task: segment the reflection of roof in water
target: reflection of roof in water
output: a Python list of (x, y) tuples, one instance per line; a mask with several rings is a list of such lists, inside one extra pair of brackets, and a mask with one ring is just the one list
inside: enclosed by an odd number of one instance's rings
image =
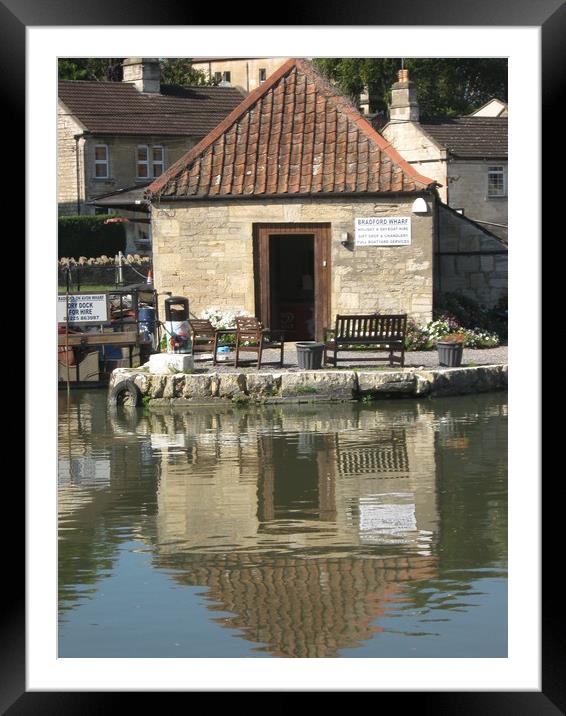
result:
[(240, 629), (244, 638), (262, 645), (257, 649), (281, 657), (336, 657), (341, 649), (352, 648), (381, 630), (373, 621), (385, 614), (388, 605), (402, 590), (404, 582), (435, 577), (437, 560), (418, 556), (386, 559), (358, 558), (328, 559), (324, 558), (276, 557), (258, 559), (256, 554), (239, 554), (209, 556), (197, 555), (168, 557), (166, 564), (157, 556), (158, 566), (176, 569), (175, 579), (182, 584), (209, 587), (206, 597), (211, 611), (229, 611), (235, 616), (217, 620), (222, 626)]

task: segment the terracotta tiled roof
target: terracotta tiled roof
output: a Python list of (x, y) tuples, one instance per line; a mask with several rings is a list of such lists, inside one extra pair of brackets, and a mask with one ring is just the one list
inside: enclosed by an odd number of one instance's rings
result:
[(128, 135), (159, 135), (204, 137), (242, 101), (242, 93), (234, 87), (184, 87), (162, 84), (160, 94), (140, 93), (133, 84), (120, 82), (68, 81), (61, 80), (59, 84), (59, 97), (71, 113), (90, 131), (97, 134)]
[(178, 199), (222, 196), (226, 197), (381, 192), (416, 192), (434, 184), (432, 180), (418, 174), (382, 136), (378, 134), (356, 109), (305, 60), (290, 59), (251, 94), (206, 137), (149, 186), (149, 192), (164, 198)]
[(183, 584), (208, 587), (205, 597), (209, 610), (227, 612), (234, 615), (221, 622), (224, 627), (240, 630), (242, 636), (250, 641), (263, 644), (262, 650), (280, 657), (312, 658), (317, 657), (331, 658), (339, 656), (340, 649), (356, 647), (382, 629), (374, 623), (382, 615), (387, 605), (407, 582), (434, 578), (437, 572), (436, 559), (422, 556), (379, 558), (348, 557), (342, 558), (303, 558), (292, 555), (269, 557), (235, 551), (232, 555), (214, 554), (176, 553), (173, 558), (159, 556), (159, 567), (174, 568), (176, 580)]
[(471, 158), (506, 158), (508, 154), (508, 117), (473, 117), (446, 118), (422, 121), (421, 126), (436, 142), (447, 149), (454, 157)]

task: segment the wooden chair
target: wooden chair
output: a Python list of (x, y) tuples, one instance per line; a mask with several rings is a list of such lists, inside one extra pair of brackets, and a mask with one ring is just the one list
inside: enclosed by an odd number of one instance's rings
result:
[(189, 319), (189, 325), (192, 333), (193, 353), (205, 352), (210, 353), (214, 356), (215, 343), (216, 339), (216, 331), (209, 320), (201, 319)]
[(257, 318), (253, 317), (236, 317), (236, 347), (235, 366), (238, 367), (240, 358), (240, 353), (252, 352), (257, 353), (257, 368), (259, 369), (262, 364), (262, 357), (264, 349), (280, 349), (279, 365), (283, 367), (284, 345), (284, 330), (272, 330), (268, 328), (264, 328)]
[(219, 339), (222, 334), (226, 334), (235, 333), (236, 329), (223, 330), (215, 329), (209, 320), (203, 319), (189, 319), (189, 323), (192, 335), (193, 345), (193, 353), (211, 353), (215, 366), (217, 363), (217, 351), (219, 343)]

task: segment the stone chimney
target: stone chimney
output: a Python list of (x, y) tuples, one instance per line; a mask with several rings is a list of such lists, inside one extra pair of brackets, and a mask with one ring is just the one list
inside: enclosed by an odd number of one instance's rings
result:
[(419, 107), (416, 95), (416, 90), (413, 83), (409, 79), (409, 74), (407, 69), (400, 69), (398, 75), (398, 81), (392, 85), (392, 101), (390, 107), (390, 121), (404, 121), (419, 122)]
[(123, 81), (129, 83), (133, 83), (138, 92), (160, 94), (160, 67), (158, 58), (134, 58), (126, 58), (123, 63)]

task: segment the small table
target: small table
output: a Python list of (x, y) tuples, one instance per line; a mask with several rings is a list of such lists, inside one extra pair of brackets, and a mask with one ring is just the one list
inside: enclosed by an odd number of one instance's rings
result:
[[(220, 336), (223, 335), (236, 334), (236, 327), (229, 329), (216, 329), (215, 334), (215, 338), (213, 354), (213, 363), (215, 366), (219, 362), (217, 359), (217, 352), (219, 347), (218, 342)], [(235, 340), (234, 343), (230, 344), (231, 346), (235, 346)]]

